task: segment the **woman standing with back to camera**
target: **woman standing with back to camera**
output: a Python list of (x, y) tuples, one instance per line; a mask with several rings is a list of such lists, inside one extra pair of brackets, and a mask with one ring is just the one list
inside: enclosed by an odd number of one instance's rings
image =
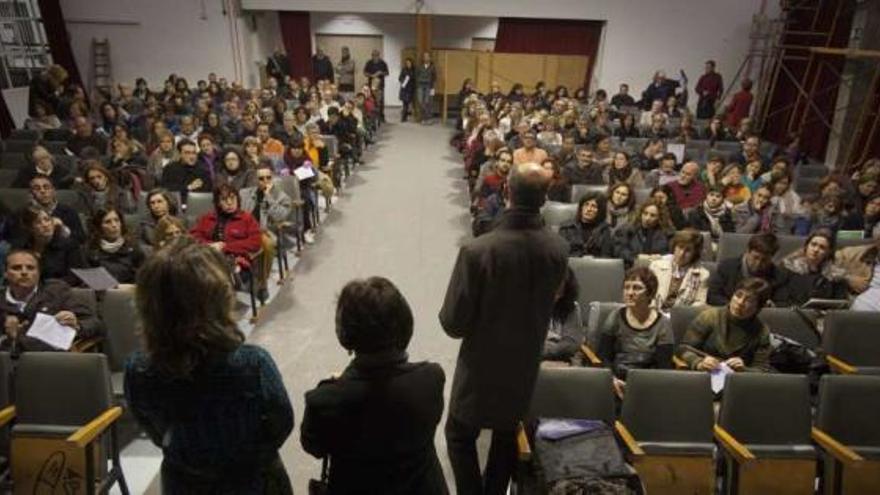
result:
[(293, 411), (280, 375), (272, 359), (264, 349), (246, 344), (233, 316), (234, 296), (230, 274), (223, 255), (210, 247), (182, 238), (157, 251), (143, 266), (137, 279), (136, 302), (143, 325), (145, 351), (135, 352), (125, 366), (125, 396), (134, 416), (152, 440), (163, 452), (162, 493), (166, 495), (191, 494), (292, 494), (292, 487), (277, 451), (293, 429)]
[(427, 362), (409, 363), (406, 350), (413, 333), (413, 317), (407, 301), (390, 281), (380, 276), (348, 282), (339, 296), (336, 314), (336, 330), (340, 345), (356, 356), (339, 377), (325, 380), (305, 395), (305, 411), (301, 428), (301, 442), (304, 449), (315, 457), (329, 459), (328, 495), (446, 495), (448, 491), (434, 445), (435, 431), (443, 411), (444, 372), (438, 364)]

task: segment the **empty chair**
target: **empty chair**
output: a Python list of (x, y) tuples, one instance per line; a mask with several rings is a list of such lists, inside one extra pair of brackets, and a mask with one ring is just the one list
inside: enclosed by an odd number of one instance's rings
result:
[(569, 265), (576, 277), (579, 287), (578, 303), (582, 309), (589, 308), (592, 302), (621, 302), (624, 273), (623, 259), (602, 259), (585, 257), (583, 258), (569, 258)]
[(14, 170), (16, 171), (27, 166), (31, 163), (27, 155), (19, 152), (3, 152), (0, 156), (0, 168)]
[(2, 352), (0, 355), (0, 484), (5, 483), (8, 478), (9, 472), (9, 428), (8, 428), (15, 416), (15, 408), (12, 404), (12, 398), (11, 383), (13, 368), (12, 358), (8, 352)]
[(620, 419), (615, 426), (628, 451), (628, 458), (636, 468), (648, 494), (713, 494), (715, 482), (713, 430), (714, 416), (710, 377), (707, 373), (660, 370), (633, 369), (627, 375), (627, 384)]
[(10, 131), (9, 140), (34, 141), (40, 139), (40, 131), (35, 129), (14, 129)]
[(801, 195), (808, 194), (818, 193), (818, 186), (822, 179), (822, 177), (797, 177), (794, 183), (794, 188), (797, 193)]
[(720, 444), (725, 464), (724, 485), (728, 494), (814, 494), (817, 453), (811, 442), (811, 413), (809, 383), (806, 376), (759, 373), (735, 373), (727, 377), (715, 433), (716, 438)]
[(677, 343), (681, 341), (683, 336), (691, 322), (704, 310), (709, 306), (675, 306), (670, 309), (670, 324), (674, 340)]
[(872, 312), (842, 311), (829, 312), (824, 322), (823, 339), (823, 346), (829, 364), (835, 372), (847, 374), (880, 374), (880, 313)]
[(13, 169), (0, 168), (0, 188), (10, 188), (18, 174), (18, 171)]
[(572, 189), (571, 202), (576, 204), (580, 201), (582, 197), (591, 192), (596, 192), (604, 194), (607, 190), (607, 186), (603, 185), (595, 185), (577, 184), (573, 184)]
[(68, 140), (72, 137), (72, 132), (68, 129), (61, 128), (59, 129), (47, 129), (43, 131), (43, 139), (50, 141), (62, 141), (66, 142)]
[(607, 369), (568, 367), (566, 368), (541, 368), (537, 378), (529, 412), (530, 418), (563, 418), (600, 420), (611, 426), (615, 418), (611, 371)]
[(32, 196), (29, 189), (15, 188), (5, 188), (0, 190), (0, 197), (6, 206), (13, 211), (17, 211), (30, 205)]
[(768, 327), (771, 332), (795, 341), (811, 349), (816, 349), (820, 343), (820, 336), (816, 328), (816, 322), (818, 315), (812, 311), (795, 308), (786, 308), (764, 307), (757, 317)]
[(541, 214), (546, 226), (557, 232), (561, 225), (572, 222), (576, 216), (577, 208), (577, 204), (566, 204), (560, 203), (548, 202), (541, 208)]
[(212, 193), (204, 192), (192, 192), (187, 195), (186, 204), (186, 217), (190, 225), (195, 225), (198, 219), (203, 215), (214, 210), (213, 195)]
[(30, 154), (35, 144), (36, 143), (32, 140), (10, 139), (3, 142), (3, 148), (5, 152), (16, 152), (21, 153)]
[(829, 169), (823, 165), (814, 166), (810, 165), (801, 165), (795, 169), (796, 177), (799, 179), (803, 178), (805, 179), (822, 178), (829, 174)]
[(742, 147), (741, 143), (737, 141), (719, 141), (715, 143), (714, 150), (721, 152), (730, 152), (734, 153), (740, 151)]
[[(12, 469), (18, 493), (38, 492), (43, 478), (39, 475), (45, 463), (64, 470), (69, 479), (100, 480), (95, 482), (86, 482), (83, 491), (89, 494), (99, 492), (103, 493), (117, 482), (123, 494), (128, 494), (119, 459), (119, 453), (116, 437), (116, 420), (122, 415), (122, 408), (112, 405), (109, 371), (106, 357), (100, 354), (48, 353), (25, 353), (19, 359), (14, 381), (15, 401), (17, 422), (12, 431)], [(107, 459), (112, 459), (112, 467), (107, 471)], [(109, 432), (109, 443), (103, 439)]]
[(812, 437), (822, 448), (824, 453), (823, 494), (828, 495), (874, 493), (880, 485), (880, 424), (875, 417), (880, 408), (880, 377), (865, 376), (824, 375), (819, 384), (819, 403)]
[(123, 396), (123, 374), (125, 362), (131, 354), (143, 347), (140, 337), (140, 323), (137, 317), (134, 299), (134, 292), (129, 290), (112, 289), (105, 292), (104, 296), (100, 304), (100, 313), (106, 328), (104, 350), (110, 367), (112, 388), (115, 396), (119, 397)]
[(584, 318), (585, 337), (584, 342), (581, 347), (581, 351), (587, 365), (592, 365), (597, 366), (601, 365), (601, 360), (596, 353), (599, 342), (599, 333), (602, 326), (609, 315), (623, 307), (623, 304), (618, 302), (606, 302), (592, 301), (586, 312), (582, 311), (582, 318)]

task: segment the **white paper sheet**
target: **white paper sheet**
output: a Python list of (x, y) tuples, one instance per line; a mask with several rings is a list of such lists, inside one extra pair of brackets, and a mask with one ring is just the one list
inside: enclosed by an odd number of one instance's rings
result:
[(76, 336), (76, 331), (70, 327), (59, 324), (54, 317), (43, 313), (37, 313), (26, 335), (29, 337), (37, 339), (59, 350), (69, 350)]
[(303, 180), (311, 178), (315, 176), (315, 173), (312, 167), (301, 166), (294, 170), (294, 174), (299, 180)]
[(91, 289), (97, 291), (104, 291), (115, 288), (120, 284), (104, 267), (96, 267), (98, 268), (75, 269), (70, 270)]
[(721, 392), (724, 388), (727, 376), (735, 372), (726, 363), (722, 363), (719, 367), (710, 373), (711, 379), (711, 386), (714, 393), (717, 394)]
[(684, 160), (685, 150), (685, 145), (678, 143), (667, 144), (667, 152), (674, 154), (676, 156), (676, 160), (678, 164), (682, 164)]
[(404, 80), (401, 84), (401, 87), (407, 87), (408, 84), (410, 80), (410, 78), (407, 74), (407, 76), (405, 76)]

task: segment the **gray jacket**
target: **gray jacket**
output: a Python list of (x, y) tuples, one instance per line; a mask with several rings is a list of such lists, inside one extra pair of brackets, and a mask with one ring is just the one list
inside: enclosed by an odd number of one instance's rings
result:
[(432, 63), (426, 67), (423, 63), (417, 65), (415, 72), (415, 81), (418, 86), (426, 87), (425, 86), (433, 88), (436, 80), (436, 72), (435, 65)]
[(515, 425), (527, 412), (536, 379), (556, 293), (564, 278), (567, 266), (568, 245), (562, 238), (546, 229), (538, 213), (514, 208), (503, 212), (491, 232), (472, 240), (461, 247), (439, 316), (440, 323), (450, 337), (462, 339), (453, 380), (449, 411), (449, 415), (470, 426), (513, 430)]
[[(276, 225), (289, 219), (292, 207), (292, 201), (276, 184), (263, 199), (260, 203), (260, 209), (259, 220), (260, 226), (263, 230)], [(259, 187), (251, 187), (240, 190), (241, 202), (241, 209), (250, 213), (254, 213), (256, 206), (257, 208)]]

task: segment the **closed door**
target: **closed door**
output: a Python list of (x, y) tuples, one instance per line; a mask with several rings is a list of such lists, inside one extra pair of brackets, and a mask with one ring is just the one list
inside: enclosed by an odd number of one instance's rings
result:
[(367, 82), (363, 72), (364, 65), (371, 57), (372, 50), (378, 50), (382, 54), (383, 37), (379, 35), (346, 35), (324, 34), (319, 33), (315, 35), (316, 47), (322, 50), (330, 59), (334, 66), (341, 60), (341, 47), (348, 47), (352, 58), (355, 64), (355, 89), (356, 93)]

